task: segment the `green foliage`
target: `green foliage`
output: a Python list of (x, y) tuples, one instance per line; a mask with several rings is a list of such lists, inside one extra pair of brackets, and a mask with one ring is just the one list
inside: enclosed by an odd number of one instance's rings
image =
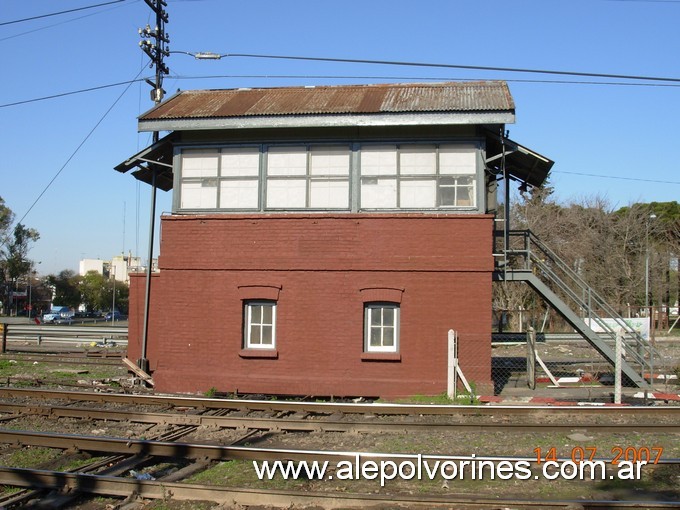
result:
[(52, 460), (61, 455), (61, 451), (55, 449), (26, 446), (13, 452), (10, 456), (7, 464), (14, 467), (27, 468), (34, 467)]
[(216, 395), (218, 390), (214, 387), (211, 387), (211, 388), (204, 392), (204, 396), (208, 398), (214, 398)]
[(5, 248), (5, 264), (7, 277), (13, 279), (25, 276), (29, 273), (32, 267), (32, 262), (27, 257), (30, 247), (30, 243), (37, 241), (39, 239), (39, 235), (37, 231), (33, 229), (27, 228), (19, 222), (15, 227), (12, 235)]
[(73, 270), (64, 270), (56, 275), (48, 275), (46, 279), (48, 283), (54, 287), (54, 299), (53, 304), (61, 306), (68, 306), (76, 309), (81, 304), (80, 278)]

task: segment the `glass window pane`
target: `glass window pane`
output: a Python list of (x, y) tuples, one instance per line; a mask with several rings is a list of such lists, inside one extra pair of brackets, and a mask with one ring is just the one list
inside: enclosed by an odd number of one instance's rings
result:
[(375, 347), (380, 347), (381, 345), (381, 329), (379, 328), (370, 328), (370, 346)]
[(474, 198), (473, 186), (458, 186), (457, 201), (457, 206), (465, 207), (466, 206), (474, 206), (475, 203)]
[(402, 146), (399, 151), (400, 171), (401, 175), (417, 174), (421, 175), (425, 174), (436, 175), (436, 152), (434, 146), (424, 146), (414, 145), (412, 146)]
[(396, 208), (397, 204), (397, 179), (380, 179), (362, 178), (361, 189), (361, 208)]
[(310, 171), (311, 175), (349, 175), (350, 157), (350, 150), (346, 147), (311, 147), (311, 156)]
[(474, 146), (470, 145), (441, 145), (439, 151), (439, 166), (441, 174), (476, 174), (476, 151)]
[(203, 209), (216, 208), (217, 196), (217, 188), (216, 181), (210, 180), (207, 182), (182, 182), (180, 194), (181, 198), (180, 208), (187, 209)]
[(400, 183), (400, 207), (405, 208), (432, 208), (436, 207), (436, 181), (435, 178), (427, 180), (402, 180)]
[(375, 146), (373, 147), (363, 147), (360, 154), (361, 166), (361, 176), (372, 175), (396, 175), (397, 171), (397, 153), (396, 146)]
[(267, 198), (266, 202), (268, 208), (302, 208), (306, 207), (306, 180), (302, 179), (269, 179), (267, 182)]
[(217, 150), (196, 149), (187, 149), (182, 151), (181, 163), (182, 167), (181, 173), (182, 177), (210, 177), (217, 176), (218, 162), (218, 154)]
[(269, 305), (262, 305), (261, 310), (262, 308), (262, 323), (268, 325), (274, 324), (273, 323), (272, 319), (273, 317), (273, 306)]
[(381, 325), (382, 323), (381, 310), (380, 308), (370, 308), (369, 311), (370, 318), (370, 322), (371, 326)]
[(307, 152), (305, 147), (270, 147), (267, 156), (267, 175), (272, 176), (293, 176), (297, 175), (302, 176), (307, 174)]
[(221, 151), (221, 176), (233, 177), (246, 176), (255, 177), (259, 175), (259, 166), (260, 156), (259, 149), (254, 146), (249, 148), (226, 148)]
[(383, 315), (383, 325), (388, 326), (394, 326), (394, 323), (395, 309), (391, 307), (386, 307), (382, 309)]
[(440, 187), (440, 206), (456, 206), (456, 187)]
[(263, 326), (261, 332), (262, 336), (261, 337), (261, 343), (267, 345), (271, 345), (272, 343), (272, 326)]
[(392, 328), (384, 328), (383, 331), (383, 347), (392, 347), (395, 345), (394, 340), (394, 329)]
[(257, 325), (251, 325), (250, 330), (250, 343), (253, 344), (257, 344), (261, 343), (261, 326)]
[(250, 305), (251, 313), (251, 323), (256, 324), (258, 324), (262, 322), (262, 307), (259, 305)]
[(346, 180), (341, 181), (329, 180), (312, 180), (310, 192), (310, 207), (315, 208), (338, 208), (347, 209), (349, 206), (349, 182)]
[(258, 180), (223, 180), (220, 184), (220, 203), (219, 207), (225, 209), (249, 209), (258, 207), (259, 193)]

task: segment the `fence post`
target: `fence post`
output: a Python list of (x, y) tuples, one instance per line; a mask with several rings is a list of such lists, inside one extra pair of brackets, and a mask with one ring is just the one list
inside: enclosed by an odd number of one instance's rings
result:
[(535, 371), (536, 365), (536, 333), (534, 328), (530, 326), (527, 331), (527, 384), (530, 389), (535, 390), (536, 388), (536, 375)]
[(622, 350), (623, 334), (621, 330), (619, 329), (616, 334), (615, 349), (615, 374), (614, 397), (614, 404), (621, 404), (622, 378), (621, 368), (622, 356)]
[(458, 365), (457, 348), (456, 333), (452, 329), (448, 331), (448, 354), (447, 369), (448, 367), (447, 376), (447, 397), (454, 400), (457, 398), (457, 363)]
[(9, 324), (4, 323), (0, 323), (0, 329), (2, 332), (2, 354), (6, 353), (7, 338), (9, 326)]

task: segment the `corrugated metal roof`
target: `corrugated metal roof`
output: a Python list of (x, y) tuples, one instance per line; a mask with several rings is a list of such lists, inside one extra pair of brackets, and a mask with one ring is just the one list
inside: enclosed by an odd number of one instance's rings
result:
[(393, 84), (239, 89), (182, 91), (141, 116), (139, 120), (217, 118), (288, 115), (363, 114), (382, 113), (514, 111), (514, 103), (506, 83), (501, 81), (486, 81), (482, 82), (456, 82), (417, 84)]

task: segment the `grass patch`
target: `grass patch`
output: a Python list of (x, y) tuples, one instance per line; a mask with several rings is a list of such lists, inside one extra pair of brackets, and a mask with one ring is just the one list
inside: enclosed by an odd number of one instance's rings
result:
[(11, 453), (8, 458), (7, 465), (20, 468), (29, 468), (52, 461), (61, 455), (61, 450), (39, 447), (26, 446)]
[[(434, 405), (476, 405), (481, 404), (479, 400), (474, 394), (472, 395), (466, 392), (459, 394), (456, 399), (449, 398), (446, 392), (435, 395), (415, 395), (405, 398), (396, 400), (397, 403), (408, 404), (416, 404), (425, 405), (429, 404)], [(380, 399), (379, 402), (385, 402), (384, 400)]]

